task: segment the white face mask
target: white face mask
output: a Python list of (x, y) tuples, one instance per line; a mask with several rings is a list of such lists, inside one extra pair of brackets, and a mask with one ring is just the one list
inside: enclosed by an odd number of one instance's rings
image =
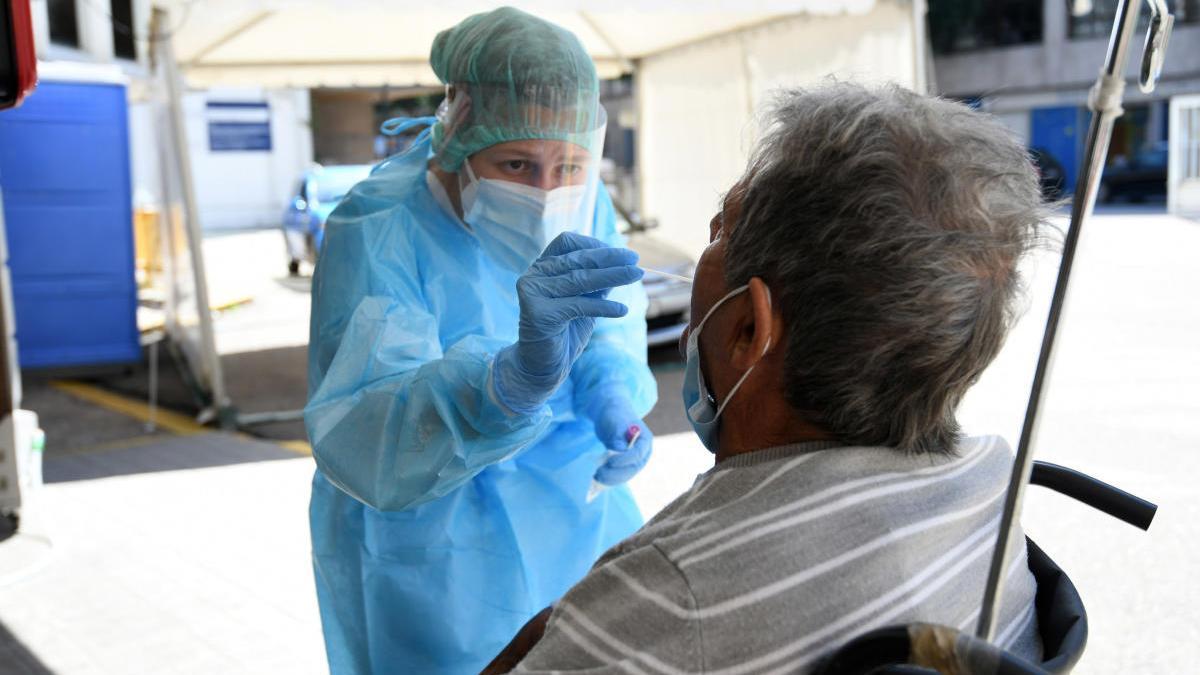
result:
[(498, 263), (516, 272), (524, 272), (555, 237), (566, 231), (589, 233), (591, 229), (590, 211), (585, 199), (589, 192), (587, 183), (557, 188), (549, 191), (510, 181), (476, 178), (469, 160), (463, 162), (463, 169), (460, 173), (460, 190), (463, 218), (488, 254)]

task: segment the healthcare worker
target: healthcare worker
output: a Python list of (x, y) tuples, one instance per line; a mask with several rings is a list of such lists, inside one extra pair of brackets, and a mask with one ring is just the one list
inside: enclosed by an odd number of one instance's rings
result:
[(641, 517), (625, 484), (648, 460), (652, 436), (641, 420), (656, 400), (656, 386), (646, 364), (645, 299), (634, 254), (615, 230), (613, 206), (597, 175), (606, 119), (592, 62), (573, 34), (523, 12), (507, 8), (471, 17), (436, 36), (430, 65), (448, 89), (437, 117), (385, 125), (387, 133), (428, 124), (410, 149), (381, 163), (332, 213), (314, 279), (306, 423), (317, 464), (310, 510), (315, 576), (328, 657), (333, 673), (478, 673), (532, 615), (553, 602), (585, 574), (597, 556), (641, 526)]

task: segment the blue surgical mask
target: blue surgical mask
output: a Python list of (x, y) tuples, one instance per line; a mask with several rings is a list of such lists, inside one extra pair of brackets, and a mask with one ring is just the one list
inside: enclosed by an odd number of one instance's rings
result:
[[(746, 371), (733, 387), (719, 406), (708, 390), (700, 365), (699, 336), (705, 324), (713, 314), (723, 303), (748, 289), (748, 285), (743, 285), (727, 294), (714, 304), (693, 331), (689, 334), (686, 346), (686, 365), (683, 383), (682, 395), (688, 419), (694, 431), (708, 450), (714, 454), (718, 452), (718, 435), (720, 415), (743, 383), (753, 370), (753, 366)], [(764, 356), (770, 345), (769, 338), (763, 352)], [(768, 288), (768, 302), (770, 297)]]
[(463, 217), (486, 252), (498, 263), (515, 272), (524, 272), (555, 237), (566, 231), (590, 233), (591, 221), (587, 200), (590, 187), (586, 184), (561, 187), (548, 191), (515, 182), (476, 178), (469, 161), (464, 161), (460, 180), (466, 179), (460, 189)]

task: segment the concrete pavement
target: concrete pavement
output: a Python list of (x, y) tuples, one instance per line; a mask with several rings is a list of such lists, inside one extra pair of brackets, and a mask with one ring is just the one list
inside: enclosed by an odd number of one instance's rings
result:
[[(51, 560), (37, 574), (0, 586), (0, 624), (16, 638), (6, 643), (29, 663), (0, 661), (0, 672), (206, 674), (217, 673), (318, 673), (326, 671), (309, 561), (306, 513), (311, 460), (271, 445), (214, 432), (152, 441), (140, 446), (47, 459), (47, 474), (66, 481), (47, 484), (37, 503), (38, 527), (54, 544)], [(107, 466), (106, 477), (73, 480), (81, 471)]]

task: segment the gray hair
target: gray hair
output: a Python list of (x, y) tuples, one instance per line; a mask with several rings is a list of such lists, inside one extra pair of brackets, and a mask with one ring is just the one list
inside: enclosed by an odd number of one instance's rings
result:
[(794, 408), (844, 442), (859, 445), (882, 445), (913, 453), (953, 453), (962, 433), (954, 415), (959, 402), (997, 354), (1017, 314), (1014, 304), (1022, 286), (1017, 263), (1040, 240), (1049, 210), (1042, 202), (1037, 176), (1023, 144), (992, 118), (954, 102), (923, 96), (893, 85), (876, 88), (836, 82), (779, 92), (770, 110), (769, 125), (744, 177), (726, 199), (741, 202), (725, 251), (726, 279), (731, 289), (758, 275), (770, 286), (787, 325), (785, 397)]

